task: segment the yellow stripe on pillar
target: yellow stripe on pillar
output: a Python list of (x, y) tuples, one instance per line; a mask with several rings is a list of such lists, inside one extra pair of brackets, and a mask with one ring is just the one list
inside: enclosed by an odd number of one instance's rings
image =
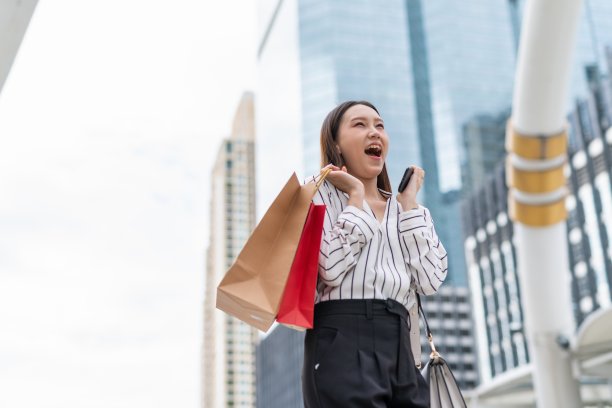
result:
[(565, 130), (559, 133), (548, 136), (541, 135), (531, 136), (521, 134), (512, 127), (511, 121), (508, 121), (506, 143), (506, 150), (526, 159), (550, 159), (567, 153), (567, 131)]
[[(511, 121), (508, 121), (506, 143), (506, 148), (509, 154), (506, 164), (506, 182), (509, 189), (508, 201), (510, 218), (516, 222), (535, 227), (544, 227), (564, 221), (567, 217), (567, 211), (565, 205), (565, 197), (549, 203), (550, 198), (544, 198), (547, 193), (552, 193), (563, 188), (567, 183), (564, 171), (565, 162), (555, 167), (540, 171), (535, 164), (541, 165), (567, 155), (567, 130), (551, 135), (525, 135), (518, 132), (512, 127)], [(522, 164), (520, 170), (512, 161), (513, 155), (525, 160), (536, 162)], [(529, 203), (516, 199), (519, 192), (536, 196), (529, 199)], [(524, 166), (531, 166), (535, 168), (527, 170)], [(538, 195), (545, 195), (539, 198)], [(518, 194), (513, 194), (514, 190)]]
[(555, 224), (563, 221), (567, 219), (567, 212), (564, 198), (555, 202), (541, 205), (526, 204), (519, 202), (509, 192), (509, 215), (512, 220), (533, 227), (543, 227)]
[(508, 186), (527, 193), (537, 194), (538, 193), (546, 193), (554, 191), (566, 185), (566, 178), (564, 172), (564, 164), (552, 169), (541, 171), (530, 171), (522, 170), (512, 166), (511, 161), (507, 159), (506, 174), (506, 182)]

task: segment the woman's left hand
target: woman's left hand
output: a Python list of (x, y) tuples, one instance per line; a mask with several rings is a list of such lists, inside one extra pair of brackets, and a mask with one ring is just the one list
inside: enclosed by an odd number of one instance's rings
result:
[(397, 198), (398, 202), (402, 205), (404, 211), (409, 211), (407, 210), (418, 208), (418, 204), (416, 200), (417, 193), (421, 189), (425, 176), (425, 172), (421, 167), (413, 166), (414, 171), (407, 186), (403, 192), (397, 194)]

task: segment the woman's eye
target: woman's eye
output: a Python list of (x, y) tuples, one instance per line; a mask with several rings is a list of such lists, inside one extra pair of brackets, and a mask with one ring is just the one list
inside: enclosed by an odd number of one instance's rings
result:
[(384, 129), (384, 125), (381, 123), (376, 126), (379, 128)]
[(362, 122), (356, 122), (356, 124), (354, 125), (359, 126), (364, 126), (364, 123)]

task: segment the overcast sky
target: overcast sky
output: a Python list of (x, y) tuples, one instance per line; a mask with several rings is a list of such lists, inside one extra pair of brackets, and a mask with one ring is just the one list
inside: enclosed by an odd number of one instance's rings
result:
[(247, 0), (202, 1), (116, 0), (40, 0), (0, 100), (0, 407), (114, 407), (199, 407), (204, 255), (208, 236), (209, 173), (221, 138), (229, 134), (232, 116), (243, 91), (254, 87), (256, 35), (255, 2)]

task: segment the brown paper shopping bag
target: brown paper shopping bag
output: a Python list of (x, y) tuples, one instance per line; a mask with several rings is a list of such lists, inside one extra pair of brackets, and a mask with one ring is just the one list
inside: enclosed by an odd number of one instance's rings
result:
[(325, 170), (315, 183), (300, 184), (295, 173), (290, 178), (252, 233), (233, 264), (217, 287), (216, 307), (260, 330), (267, 331), (274, 322), (298, 245), (313, 196), (329, 172)]

